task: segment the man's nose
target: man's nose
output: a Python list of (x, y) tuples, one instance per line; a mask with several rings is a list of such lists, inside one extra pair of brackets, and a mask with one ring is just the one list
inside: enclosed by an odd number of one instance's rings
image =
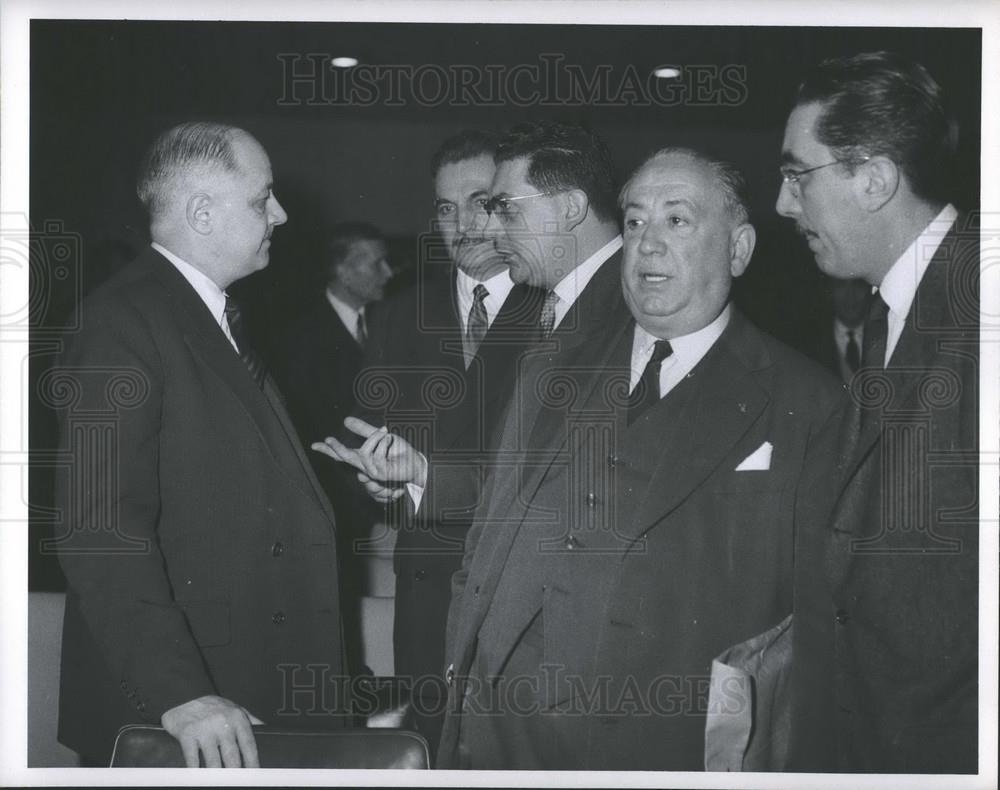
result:
[(504, 229), (497, 212), (495, 211), (487, 215), (483, 230), (483, 235), (495, 238), (503, 235)]
[(276, 196), (272, 195), (269, 201), (270, 224), (275, 226), (284, 224), (287, 221), (288, 217), (285, 211), (277, 199)]
[(638, 249), (640, 253), (644, 255), (661, 254), (666, 250), (666, 243), (660, 230), (654, 224), (647, 224), (643, 229), (639, 240)]
[(783, 181), (779, 189), (778, 197), (775, 206), (776, 212), (780, 215), (786, 217), (795, 217), (798, 213), (799, 207), (797, 198), (795, 197), (793, 188), (790, 183)]

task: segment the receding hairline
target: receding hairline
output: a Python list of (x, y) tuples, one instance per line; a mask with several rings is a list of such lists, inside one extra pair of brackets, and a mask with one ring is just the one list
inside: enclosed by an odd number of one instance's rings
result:
[[(749, 223), (749, 208), (744, 197), (726, 180), (733, 176), (745, 181), (745, 177), (734, 165), (714, 158), (697, 150), (683, 147), (667, 147), (654, 152), (636, 169), (626, 182), (619, 193), (618, 204), (622, 210), (635, 203), (628, 200), (629, 191), (638, 180), (645, 177), (649, 171), (663, 166), (673, 159), (680, 159), (684, 163), (696, 165), (708, 178), (709, 182), (720, 195), (723, 209), (738, 224)], [(692, 205), (690, 201), (678, 199), (670, 202)]]

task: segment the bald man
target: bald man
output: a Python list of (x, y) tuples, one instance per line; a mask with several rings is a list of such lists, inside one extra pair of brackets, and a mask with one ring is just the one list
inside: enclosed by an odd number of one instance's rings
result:
[[(273, 191), (270, 161), (262, 146), (244, 130), (216, 124), (186, 123), (166, 131), (151, 145), (138, 178), (138, 195), (150, 213), (151, 247), (84, 301), (58, 377), (73, 394), (59, 411), (64, 447), (72, 460), (57, 497), (66, 524), (57, 549), (69, 583), (63, 641), (59, 739), (82, 754), (85, 764), (106, 764), (119, 726), (133, 723), (160, 724), (179, 740), (188, 766), (254, 767), (259, 763), (251, 724), (298, 725), (339, 727), (327, 688), (343, 671), (333, 513), (313, 474), (269, 375), (242, 333), (240, 316), (226, 290), (232, 283), (268, 265), (271, 233), (288, 219)], [(109, 427), (106, 443), (91, 439), (99, 425)]]

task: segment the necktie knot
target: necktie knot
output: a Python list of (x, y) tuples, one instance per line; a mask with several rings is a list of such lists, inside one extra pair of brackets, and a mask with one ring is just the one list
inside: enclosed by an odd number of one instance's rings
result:
[(650, 363), (658, 365), (673, 353), (669, 341), (665, 340), (656, 340), (654, 345), (650, 360)]
[(481, 304), (489, 295), (489, 290), (481, 283), (476, 285), (473, 292), (475, 301)]
[(651, 355), (639, 380), (629, 396), (627, 418), (628, 425), (632, 425), (646, 410), (660, 400), (660, 373), (663, 360), (670, 356), (673, 352), (668, 340), (658, 340), (654, 343)]

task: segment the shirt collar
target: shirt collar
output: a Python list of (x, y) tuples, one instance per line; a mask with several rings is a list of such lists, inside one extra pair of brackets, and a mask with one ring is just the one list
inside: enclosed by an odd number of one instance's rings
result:
[(899, 317), (905, 317), (908, 313), (920, 282), (930, 262), (947, 233), (957, 218), (957, 209), (948, 203), (935, 218), (916, 238), (899, 257), (884, 277), (878, 289), (890, 312)]
[(595, 252), (570, 272), (554, 286), (553, 290), (560, 298), (560, 306), (567, 310), (573, 304), (603, 263), (621, 248), (623, 243), (621, 234), (616, 236)]
[(499, 311), (514, 285), (506, 268), (497, 274), (482, 282), (471, 277), (460, 269), (456, 269), (456, 293), (463, 327), (474, 300), (474, 288), (481, 283), (486, 287), (488, 294), (484, 301), (488, 317), (491, 321)]
[[(733, 310), (728, 303), (721, 313), (709, 324), (693, 333), (669, 339), (673, 358), (690, 368), (697, 364), (719, 338), (729, 323)], [(651, 354), (654, 343), (660, 339), (652, 335), (637, 323), (635, 329), (633, 358), (643, 359), (643, 365)]]
[(357, 323), (359, 315), (364, 315), (364, 307), (357, 309), (349, 305), (340, 299), (328, 288), (326, 291), (326, 296), (329, 303), (337, 314), (341, 321), (352, 337), (357, 338)]
[(209, 310), (217, 324), (221, 326), (225, 314), (226, 294), (212, 279), (198, 269), (167, 249), (157, 242), (152, 242), (151, 247), (169, 261), (189, 283)]

